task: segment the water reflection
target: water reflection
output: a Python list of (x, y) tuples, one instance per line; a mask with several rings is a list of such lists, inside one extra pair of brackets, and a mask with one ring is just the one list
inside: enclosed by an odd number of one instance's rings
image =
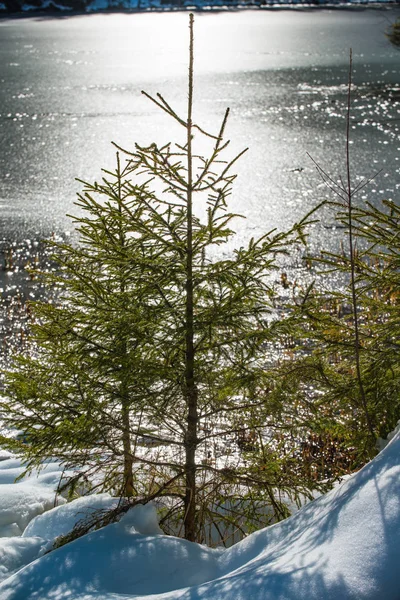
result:
[[(368, 192), (374, 197), (395, 197), (399, 172), (398, 152), (399, 78), (398, 54), (383, 38), (389, 13), (373, 10), (358, 12), (338, 11), (295, 12), (291, 11), (226, 13), (201, 15), (196, 19), (196, 115), (205, 126), (214, 130), (227, 104), (233, 111), (228, 131), (234, 151), (249, 146), (250, 151), (238, 166), (239, 177), (232, 199), (232, 209), (248, 215), (238, 234), (244, 238), (274, 226), (284, 227), (326, 196), (306, 152), (327, 165), (334, 174), (343, 170), (344, 127), (348, 48), (351, 43), (355, 54), (355, 81), (352, 130), (354, 178), (362, 178), (381, 168), (382, 173)], [(42, 236), (72, 227), (64, 214), (73, 211), (74, 194), (79, 188), (74, 177), (91, 180), (101, 175), (100, 168), (114, 165), (112, 139), (129, 149), (134, 143), (165, 142), (180, 133), (142, 97), (139, 90), (160, 91), (180, 110), (184, 110), (186, 82), (187, 17), (184, 13), (144, 15), (99, 15), (64, 19), (0, 20), (0, 51), (3, 58), (0, 68), (0, 131), (2, 147), (0, 158), (0, 222), (3, 237), (13, 241)]]

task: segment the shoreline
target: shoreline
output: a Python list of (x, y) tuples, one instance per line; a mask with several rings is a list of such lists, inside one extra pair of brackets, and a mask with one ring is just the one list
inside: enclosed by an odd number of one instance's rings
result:
[(40, 18), (65, 18), (79, 16), (123, 14), (129, 15), (134, 14), (190, 12), (197, 13), (209, 13), (234, 12), (254, 10), (271, 11), (286, 11), (309, 12), (326, 10), (359, 12), (367, 10), (390, 11), (396, 8), (400, 10), (400, 0), (386, 0), (382, 2), (371, 2), (367, 0), (355, 3), (351, 2), (332, 2), (310, 3), (292, 1), (286, 2), (280, 2), (276, 0), (270, 0), (267, 4), (256, 3), (215, 5), (193, 6), (175, 6), (171, 4), (164, 6), (150, 6), (139, 8), (132, 7), (128, 8), (116, 7), (100, 8), (93, 10), (77, 10), (66, 7), (58, 8), (54, 7), (46, 9), (40, 8), (12, 12), (0, 11), (0, 21), (5, 20)]

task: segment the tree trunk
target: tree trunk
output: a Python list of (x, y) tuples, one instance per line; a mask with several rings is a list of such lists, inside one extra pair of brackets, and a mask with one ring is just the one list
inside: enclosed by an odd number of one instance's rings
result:
[(130, 431), (130, 413), (126, 397), (125, 399), (124, 397), (122, 407), (122, 425), (123, 429), (122, 432), (123, 452), (124, 466), (123, 470), (124, 484), (123, 490), (121, 495), (125, 497), (130, 497), (134, 495), (133, 476), (133, 462)]
[[(134, 495), (133, 477), (133, 461), (131, 441), (130, 422), (130, 410), (129, 393), (126, 378), (126, 371), (127, 365), (125, 364), (120, 382), (121, 400), (122, 438), (123, 450), (123, 485), (122, 496), (126, 497), (130, 497)], [(119, 353), (125, 363), (128, 353), (128, 343), (126, 330), (122, 327), (118, 335), (120, 348)], [(118, 195), (118, 210), (121, 215), (123, 202), (122, 195), (122, 177), (119, 154), (117, 152)], [(126, 290), (124, 269), (122, 267), (119, 272), (120, 283), (119, 286), (119, 291), (123, 296)], [(126, 241), (125, 234), (120, 224), (119, 235), (119, 243), (122, 249), (125, 247)], [(125, 301), (123, 303), (123, 314), (127, 314), (128, 308)]]
[(193, 295), (194, 290), (193, 281), (193, 244), (192, 215), (193, 173), (192, 140), (193, 73), (193, 15), (190, 15), (189, 91), (188, 96), (187, 143), (188, 174), (187, 195), (187, 243), (186, 282), (186, 313), (185, 366), (185, 394), (187, 409), (187, 415), (186, 430), (184, 442), (186, 458), (185, 463), (185, 499), (184, 506), (185, 510), (184, 519), (185, 539), (192, 541), (196, 541), (196, 458), (198, 415), (198, 394), (195, 379), (194, 319)]

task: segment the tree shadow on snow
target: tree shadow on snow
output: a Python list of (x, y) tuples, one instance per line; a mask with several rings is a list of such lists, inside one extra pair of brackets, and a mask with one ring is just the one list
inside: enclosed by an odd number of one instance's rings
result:
[(306, 506), (290, 519), (254, 534), (222, 553), (182, 540), (166, 536), (145, 536), (136, 534), (117, 523), (83, 537), (37, 560), (0, 584), (0, 600), (75, 600), (80, 597), (103, 597), (109, 600), (116, 594), (125, 594), (127, 598), (157, 594), (169, 600), (399, 600), (398, 582), (399, 578), (398, 559), (400, 552), (400, 480), (399, 473), (400, 439), (400, 435), (380, 455), (336, 490)]
[(221, 600), (276, 600), (280, 599), (307, 600), (382, 600), (400, 600), (398, 561), (400, 553), (400, 479), (399, 474), (400, 436), (387, 449), (341, 486), (329, 494), (311, 503), (293, 517), (266, 530), (259, 532), (227, 551), (226, 557), (221, 559), (225, 564), (225, 576), (188, 592), (183, 598), (194, 600), (205, 598), (217, 598)]

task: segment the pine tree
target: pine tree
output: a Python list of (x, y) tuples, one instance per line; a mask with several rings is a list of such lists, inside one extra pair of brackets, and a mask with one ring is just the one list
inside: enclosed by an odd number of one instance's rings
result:
[[(50, 277), (50, 284), (60, 287), (59, 303), (36, 305), (32, 352), (18, 359), (14, 369), (8, 374), (7, 397), (0, 405), (6, 423), (25, 432), (28, 442), (19, 446), (30, 468), (55, 455), (77, 474), (71, 478), (75, 483), (84, 476), (94, 488), (146, 500), (157, 497), (166, 500), (165, 527), (174, 521), (182, 523), (185, 539), (204, 541), (206, 524), (213, 524), (223, 539), (225, 525), (233, 523), (236, 529), (264, 523), (270, 518), (256, 513), (267, 504), (276, 518), (288, 515), (280, 493), (296, 495), (309, 484), (292, 470), (294, 455), (282, 456), (282, 431), (293, 431), (293, 419), (287, 424), (286, 392), (272, 379), (270, 346), (291, 328), (285, 319), (276, 319), (275, 294), (270, 275), (278, 268), (278, 257), (304, 241), (304, 230), (308, 217), (285, 233), (272, 231), (227, 255), (220, 248), (235, 236), (231, 226), (238, 216), (228, 211), (227, 202), (235, 176), (230, 171), (242, 153), (226, 161), (228, 142), (224, 140), (228, 109), (216, 135), (205, 131), (193, 119), (193, 16), (190, 16), (190, 49), (187, 114), (180, 117), (160, 94), (155, 97), (144, 94), (181, 127), (185, 139), (179, 144), (136, 146), (133, 152), (118, 148), (116, 171), (106, 171), (101, 183), (85, 183), (77, 202), (83, 216), (74, 218), (80, 238), (79, 247), (55, 243), (59, 271)], [(198, 137), (211, 145), (208, 158), (198, 155), (194, 147)]]

